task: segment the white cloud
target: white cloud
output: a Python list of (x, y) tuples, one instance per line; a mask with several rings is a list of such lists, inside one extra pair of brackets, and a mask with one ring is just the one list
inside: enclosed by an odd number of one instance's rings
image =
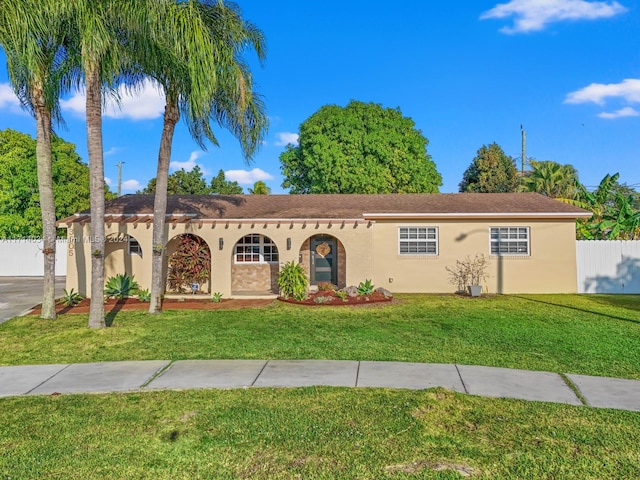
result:
[(299, 136), (297, 133), (287, 132), (280, 132), (276, 134), (278, 139), (275, 143), (276, 146), (285, 146), (289, 144), (297, 145), (299, 140)]
[[(145, 80), (138, 90), (134, 92), (129, 91), (124, 85), (118, 86), (119, 103), (110, 98), (106, 98), (106, 104), (103, 108), (103, 116), (110, 118), (121, 119), (142, 120), (153, 119), (161, 117), (164, 111), (165, 101), (164, 95), (160, 88), (150, 80)], [(85, 112), (86, 96), (84, 91), (77, 92), (68, 99), (62, 99), (60, 103), (63, 111), (68, 111), (82, 117), (85, 117)]]
[(511, 0), (507, 3), (499, 4), (481, 15), (479, 19), (500, 19), (514, 17), (513, 27), (503, 27), (500, 31), (507, 34), (522, 33), (542, 30), (550, 23), (569, 20), (592, 20), (612, 17), (628, 10), (616, 1), (557, 0)]
[(625, 117), (633, 117), (640, 116), (640, 112), (635, 109), (631, 107), (625, 107), (614, 112), (603, 112), (599, 114), (598, 113), (598, 117), (605, 119), (615, 119)]
[(5, 109), (12, 113), (24, 113), (24, 111), (22, 110), (20, 102), (16, 96), (10, 84), (6, 83), (0, 83), (0, 111)]
[(196, 160), (203, 155), (203, 151), (195, 151), (191, 153), (189, 160), (180, 162), (181, 161), (174, 161), (170, 162), (170, 170), (178, 170), (183, 169), (186, 171), (191, 171), (197, 164)]
[(104, 177), (104, 180), (106, 184), (110, 187), (112, 186), (112, 180), (108, 177)]
[(565, 99), (565, 103), (575, 104), (592, 102), (600, 105), (604, 104), (605, 99), (610, 97), (623, 99), (630, 103), (640, 103), (640, 79), (624, 79), (621, 83), (615, 84), (603, 84), (593, 83), (582, 89), (569, 93)]
[(144, 188), (140, 183), (138, 180), (132, 179), (131, 180), (127, 180), (122, 182), (122, 191), (135, 191), (133, 192), (140, 190)]
[(105, 151), (103, 155), (106, 157), (115, 155), (125, 150), (125, 148), (119, 147), (113, 147), (106, 151)]
[(266, 172), (259, 168), (255, 168), (249, 171), (247, 170), (233, 170), (225, 171), (225, 178), (231, 181), (235, 181), (242, 185), (253, 185), (257, 181), (273, 180), (271, 179), (275, 178), (270, 174)]

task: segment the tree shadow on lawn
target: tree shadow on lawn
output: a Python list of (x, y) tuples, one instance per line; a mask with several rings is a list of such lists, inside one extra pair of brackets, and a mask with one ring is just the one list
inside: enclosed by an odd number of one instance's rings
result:
[[(627, 309), (640, 313), (640, 295), (624, 295), (626, 301), (614, 300), (613, 295), (589, 295), (589, 300), (594, 300), (600, 304), (621, 309)], [(539, 303), (572, 310), (601, 316), (617, 320), (640, 324), (640, 316), (633, 318), (617, 316), (602, 312), (587, 309), (575, 306), (537, 299), (515, 295), (510, 296), (532, 302)], [(617, 294), (615, 297), (620, 297)], [(635, 300), (636, 303), (631, 303)]]

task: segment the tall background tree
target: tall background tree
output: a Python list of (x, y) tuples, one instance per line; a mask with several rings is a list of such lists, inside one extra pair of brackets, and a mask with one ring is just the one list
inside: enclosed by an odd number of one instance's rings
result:
[(36, 147), (38, 190), (42, 226), (44, 267), (44, 284), (41, 317), (51, 319), (56, 318), (55, 305), (55, 266), (56, 244), (55, 208), (51, 164), (51, 138), (53, 121), (59, 120), (59, 100), (62, 78), (65, 73), (64, 63), (66, 59), (62, 46), (67, 31), (64, 17), (59, 10), (59, 3), (51, 0), (21, 0), (0, 3), (0, 44), (5, 51), (10, 82), (23, 107), (30, 111), (36, 120), (37, 143)]
[(436, 193), (443, 180), (426, 149), (428, 141), (410, 118), (402, 116), (400, 109), (383, 108), (380, 104), (352, 101), (345, 107), (325, 105), (300, 125), (298, 146), (288, 145), (280, 157), (284, 181), (282, 186), (295, 193)]
[(493, 143), (488, 146), (484, 145), (478, 150), (476, 156), (470, 165), (463, 174), (463, 178), (459, 186), (459, 192), (492, 193), (501, 193), (514, 192), (518, 189), (519, 181), (518, 172), (513, 158), (506, 155), (500, 146), (495, 143)]
[(537, 161), (530, 158), (529, 163), (531, 168), (522, 179), (521, 186), (522, 191), (536, 192), (554, 198), (558, 198), (573, 199), (577, 193), (578, 171), (571, 165), (567, 164), (563, 165), (552, 161)]
[(253, 187), (248, 189), (249, 193), (250, 194), (263, 195), (267, 195), (271, 193), (271, 188), (266, 185), (264, 181), (256, 181), (253, 186)]
[[(167, 181), (167, 195), (206, 195), (211, 193), (211, 188), (208, 186), (201, 169), (196, 165), (192, 170), (188, 171), (181, 169), (176, 171), (168, 176)], [(156, 192), (156, 177), (149, 181), (147, 185), (140, 193), (147, 194), (152, 194)]]
[(222, 169), (218, 172), (217, 176), (213, 177), (210, 183), (210, 193), (215, 194), (242, 194), (243, 190), (241, 186), (236, 181), (232, 181), (226, 180), (225, 174)]
[[(0, 238), (41, 238), (43, 234), (40, 200), (37, 175), (37, 142), (27, 134), (8, 129), (0, 132)], [(53, 135), (52, 142), (52, 173), (53, 195), (55, 199), (55, 218), (60, 219), (89, 207), (89, 170), (75, 150), (75, 146)], [(64, 236), (64, 230), (58, 230), (58, 236)], [(106, 196), (113, 197), (112, 193), (107, 191)]]

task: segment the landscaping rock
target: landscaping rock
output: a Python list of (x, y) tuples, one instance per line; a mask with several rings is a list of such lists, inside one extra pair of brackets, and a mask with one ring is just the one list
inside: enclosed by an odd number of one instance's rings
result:
[(357, 297), (358, 295), (358, 288), (354, 286), (349, 286), (344, 289), (344, 290), (350, 298), (351, 297)]
[(382, 287), (379, 287), (375, 289), (375, 292), (380, 293), (386, 298), (392, 298), (393, 296), (393, 294), (388, 290)]

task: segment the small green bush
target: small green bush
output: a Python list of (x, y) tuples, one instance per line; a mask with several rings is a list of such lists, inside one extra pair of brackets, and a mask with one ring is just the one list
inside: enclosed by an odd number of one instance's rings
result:
[(348, 296), (347, 292), (343, 290), (339, 290), (335, 292), (335, 295), (343, 301), (346, 301)]
[(151, 294), (149, 290), (148, 289), (144, 289), (142, 290), (138, 290), (137, 295), (138, 300), (141, 302), (150, 302), (151, 298)]
[(68, 307), (74, 306), (80, 303), (84, 298), (84, 296), (77, 292), (76, 293), (73, 288), (70, 291), (64, 290), (64, 295), (59, 301), (64, 305)]
[(328, 303), (332, 301), (332, 297), (328, 296), (317, 296), (314, 298), (314, 302), (319, 304)]
[(306, 273), (302, 264), (294, 261), (289, 261), (281, 269), (278, 276), (278, 283), (282, 296), (286, 298), (292, 297), (298, 301), (303, 300), (306, 296), (308, 284), (308, 281)]
[(362, 281), (358, 286), (358, 293), (360, 296), (364, 296), (371, 295), (374, 291), (375, 287), (370, 279), (366, 279), (363, 283)]
[(215, 292), (212, 294), (211, 301), (215, 303), (220, 303), (222, 300), (223, 294), (220, 292)]
[(117, 275), (110, 277), (107, 281), (105, 289), (105, 295), (109, 298), (124, 299), (136, 293), (139, 288), (138, 283), (134, 280), (134, 276), (129, 276), (126, 274), (117, 274)]

